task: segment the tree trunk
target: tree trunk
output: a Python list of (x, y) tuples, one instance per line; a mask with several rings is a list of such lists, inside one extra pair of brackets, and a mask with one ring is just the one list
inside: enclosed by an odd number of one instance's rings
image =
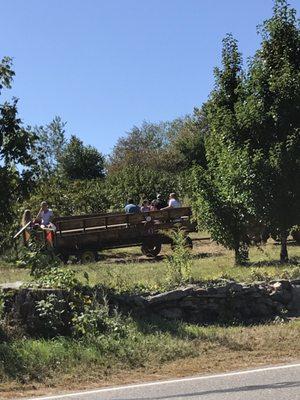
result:
[(287, 236), (285, 232), (283, 233), (281, 233), (281, 245), (280, 258), (280, 262), (283, 263), (287, 263), (288, 261), (287, 241)]
[(241, 244), (240, 242), (235, 248), (235, 265), (246, 265), (249, 260), (249, 248), (247, 244), (243, 243)]

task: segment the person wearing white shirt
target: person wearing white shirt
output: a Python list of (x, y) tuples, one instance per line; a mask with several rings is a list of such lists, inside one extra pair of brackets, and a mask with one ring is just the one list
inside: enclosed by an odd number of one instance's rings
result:
[(43, 201), (41, 204), (41, 208), (37, 216), (36, 220), (40, 221), (41, 227), (46, 227), (50, 224), (53, 217), (53, 212), (52, 210), (48, 208), (48, 205), (46, 201)]
[(173, 208), (180, 208), (181, 206), (181, 204), (177, 197), (176, 193), (170, 193), (169, 197), (168, 206), (161, 209), (163, 210)]

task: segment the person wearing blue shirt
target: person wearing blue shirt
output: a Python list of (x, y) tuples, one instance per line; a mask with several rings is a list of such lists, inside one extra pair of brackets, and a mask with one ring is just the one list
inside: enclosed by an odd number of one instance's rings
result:
[(125, 207), (125, 212), (128, 213), (136, 213), (140, 212), (140, 210), (139, 206), (135, 205), (133, 200), (134, 199), (130, 198), (127, 203)]

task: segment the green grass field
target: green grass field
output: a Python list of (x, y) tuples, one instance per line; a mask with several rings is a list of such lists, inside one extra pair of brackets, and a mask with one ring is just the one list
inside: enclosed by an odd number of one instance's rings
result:
[[(280, 248), (274, 241), (260, 248), (252, 247), (250, 251), (250, 264), (245, 267), (238, 267), (234, 266), (233, 252), (207, 240), (195, 240), (192, 255), (192, 264), (191, 273), (193, 280), (203, 282), (220, 279), (234, 279), (241, 282), (250, 282), (280, 278), (300, 279), (300, 247), (290, 243), (289, 248), (290, 263), (283, 265), (278, 262)], [(161, 290), (166, 286), (167, 257), (171, 252), (170, 246), (164, 245), (161, 254), (157, 259), (150, 260), (141, 255), (139, 247), (105, 251), (100, 254), (100, 261), (92, 264), (69, 264), (64, 268), (70, 268), (76, 271), (76, 276), (85, 283), (84, 273), (87, 272), (89, 277), (89, 285), (102, 284), (120, 290), (131, 290), (137, 287), (152, 291)], [(30, 281), (29, 269), (16, 268), (13, 264), (2, 262), (0, 266), (0, 283), (19, 281)]]

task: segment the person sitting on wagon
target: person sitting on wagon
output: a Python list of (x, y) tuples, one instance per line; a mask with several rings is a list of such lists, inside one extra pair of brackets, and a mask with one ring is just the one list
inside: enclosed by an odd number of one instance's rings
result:
[(173, 208), (179, 208), (181, 207), (181, 203), (178, 199), (176, 193), (170, 193), (169, 198), (168, 206), (161, 209), (163, 210)]
[(130, 200), (129, 198), (125, 207), (125, 212), (128, 213), (139, 213), (140, 211), (140, 209), (138, 205), (134, 204), (134, 202), (132, 198), (130, 198)]
[(168, 205), (167, 204), (163, 199), (161, 194), (157, 194), (156, 200), (155, 200), (156, 202), (156, 206), (158, 211), (159, 210), (164, 208)]
[(156, 200), (152, 200), (150, 206), (150, 211), (156, 211), (158, 210), (157, 206), (157, 202)]
[(52, 222), (53, 215), (53, 211), (49, 208), (48, 209), (48, 205), (46, 201), (43, 201), (41, 204), (41, 208), (36, 218), (36, 221), (40, 222), (40, 224), (41, 228), (45, 229), (46, 228), (52, 229), (54, 228), (54, 224)]
[(33, 221), (31, 213), (32, 212), (28, 209), (26, 209), (23, 214), (21, 222), (21, 227), (23, 228), (27, 227), (26, 228), (23, 233), (23, 235), (24, 243), (27, 244), (30, 238), (30, 230), (32, 229), (33, 225)]
[(146, 212), (150, 211), (150, 207), (149, 202), (148, 200), (144, 200), (142, 203), (142, 207), (141, 205), (140, 210), (142, 212)]

